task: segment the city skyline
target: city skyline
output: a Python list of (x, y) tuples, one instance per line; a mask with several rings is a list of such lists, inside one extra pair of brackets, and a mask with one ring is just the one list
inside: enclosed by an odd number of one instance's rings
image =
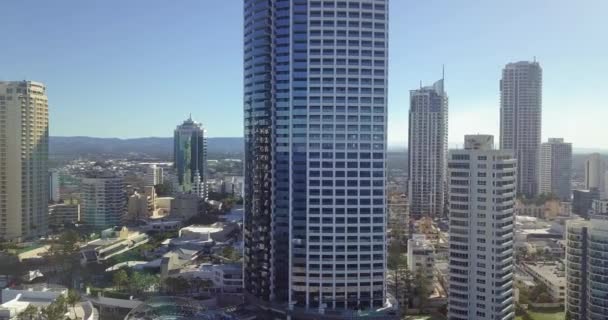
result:
[[(120, 13), (109, 13), (113, 6), (94, 6), (67, 1), (70, 11), (61, 5), (41, 5), (24, 11), (25, 2), (7, 3), (8, 10), (16, 13), (4, 21), (9, 39), (33, 38), (49, 49), (44, 57), (34, 58), (26, 45), (5, 49), (7, 62), (1, 64), (4, 79), (29, 79), (43, 82), (49, 87), (51, 135), (68, 136), (82, 135), (104, 137), (167, 136), (174, 124), (190, 112), (208, 128), (210, 136), (242, 136), (242, 87), (237, 79), (241, 78), (240, 63), (241, 15), (240, 2), (204, 3), (188, 2), (181, 7), (141, 6), (136, 3), (126, 4)], [(601, 37), (601, 8), (608, 4), (596, 1), (590, 6), (579, 6), (563, 1), (549, 8), (540, 3), (526, 4), (526, 12), (519, 12), (517, 4), (479, 4), (472, 6), (472, 2), (442, 5), (398, 2), (391, 3), (391, 49), (389, 83), (389, 107), (388, 144), (403, 146), (407, 138), (407, 122), (408, 90), (417, 86), (420, 80), (437, 78), (441, 72), (441, 64), (446, 64), (446, 84), (450, 89), (451, 103), (449, 141), (454, 142), (467, 132), (467, 120), (474, 117), (492, 120), (479, 123), (476, 131), (498, 136), (499, 94), (497, 83), (503, 64), (537, 58), (544, 68), (543, 139), (562, 136), (577, 148), (608, 148), (608, 142), (601, 139), (602, 120), (608, 113), (602, 106), (605, 100), (600, 79), (608, 66), (600, 57), (605, 56), (608, 46), (592, 39)], [(408, 43), (432, 45), (436, 37), (442, 37), (441, 50), (408, 50)], [(425, 10), (432, 5), (441, 24), (434, 25), (416, 14)], [(180, 21), (159, 32), (152, 26), (156, 20), (177, 17)], [(24, 28), (20, 24), (23, 19), (20, 11), (36, 18)], [(83, 98), (100, 88), (106, 93), (93, 100)], [(570, 114), (567, 124), (561, 121), (563, 114), (574, 106), (578, 112)], [(219, 35), (209, 31), (220, 23), (225, 32)], [(139, 121), (131, 121), (122, 114), (140, 114)], [(209, 123), (214, 114), (230, 121)], [(585, 123), (586, 130), (574, 130), (579, 123)], [(500, 26), (491, 24), (494, 18), (504, 21)], [(479, 33), (478, 26), (483, 24), (487, 30)], [(563, 26), (565, 18), (574, 23)], [(139, 13), (129, 20), (135, 9)], [(114, 77), (118, 72), (127, 76)], [(509, 19), (516, 13), (518, 19)], [(426, 30), (421, 33), (410, 30)]]

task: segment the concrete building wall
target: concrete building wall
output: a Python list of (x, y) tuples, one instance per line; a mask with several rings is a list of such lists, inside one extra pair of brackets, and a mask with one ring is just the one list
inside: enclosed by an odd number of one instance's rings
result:
[(19, 240), (25, 238), (46, 235), (48, 224), (47, 218), (48, 214), (49, 187), (48, 176), (48, 101), (44, 84), (30, 81), (15, 81), (13, 82), (0, 82), (0, 189), (4, 190), (0, 194), (0, 238), (7, 240)]
[(448, 159), (449, 201), (450, 218), (449, 235), (449, 292), (448, 319), (453, 320), (461, 320), (476, 319), (480, 320), (513, 319), (515, 313), (513, 294), (513, 264), (514, 210), (516, 194), (516, 184), (517, 162), (510, 150), (493, 150), (493, 137), (486, 135), (465, 136), (465, 150), (451, 150)]
[(542, 102), (542, 70), (538, 62), (521, 61), (514, 63), (508, 63), (502, 71), (502, 77), (500, 83), (501, 101), (500, 116), (500, 149), (514, 151), (514, 155), (518, 162), (518, 192), (528, 197), (533, 197), (538, 193), (539, 163), (539, 156), (541, 140)]

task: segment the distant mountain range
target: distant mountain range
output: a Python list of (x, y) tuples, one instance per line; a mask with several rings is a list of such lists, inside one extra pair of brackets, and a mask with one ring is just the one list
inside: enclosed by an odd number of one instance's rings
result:
[[(103, 138), (79, 136), (71, 137), (51, 136), (49, 149), (51, 157), (72, 158), (83, 156), (92, 156), (113, 155), (117, 156), (136, 155), (146, 155), (154, 157), (170, 159), (173, 152), (173, 138), (169, 137), (152, 137), (127, 139), (113, 138)], [(208, 138), (208, 152), (210, 155), (219, 154), (242, 154), (244, 149), (244, 139), (241, 137), (216, 137), (214, 138)], [(593, 152), (608, 153), (604, 150), (574, 148), (574, 154), (587, 154)], [(399, 144), (389, 144), (389, 152), (406, 152), (407, 148), (403, 145)], [(455, 144), (451, 144), (450, 147), (455, 147)]]
[[(86, 156), (143, 154), (155, 157), (164, 158), (170, 158), (173, 152), (173, 138), (169, 137), (153, 137), (128, 139), (87, 137), (81, 136), (71, 137), (51, 136), (49, 143), (49, 152), (51, 157), (69, 157)], [(243, 153), (244, 143), (242, 137), (218, 137), (214, 138), (208, 138), (208, 154), (239, 154)]]

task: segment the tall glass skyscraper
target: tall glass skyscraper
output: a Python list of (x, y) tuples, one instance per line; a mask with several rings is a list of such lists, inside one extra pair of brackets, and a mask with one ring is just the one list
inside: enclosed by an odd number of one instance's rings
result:
[(245, 289), (249, 299), (277, 310), (291, 309), (291, 313), (342, 316), (355, 310), (381, 308), (385, 301), (386, 239), (386, 204), (385, 200), (388, 24), (388, 0), (315, 1), (311, 0), (244, 0), (244, 96), (245, 152)]
[(206, 166), (207, 146), (205, 132), (201, 124), (193, 121), (191, 117), (175, 128), (174, 137), (174, 167), (176, 171), (179, 187), (179, 192), (184, 193), (196, 193), (203, 198), (207, 198), (206, 175)]

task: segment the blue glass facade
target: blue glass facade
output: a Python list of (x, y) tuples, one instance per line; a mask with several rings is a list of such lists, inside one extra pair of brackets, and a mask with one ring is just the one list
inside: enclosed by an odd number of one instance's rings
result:
[(245, 290), (251, 296), (274, 305), (291, 305), (293, 309), (322, 310), (369, 309), (382, 306), (385, 296), (386, 239), (385, 160), (386, 156), (387, 34), (388, 0), (327, 1), (299, 0), (244, 0), (244, 102), (245, 124)]
[[(193, 185), (198, 182), (200, 178), (201, 185), (206, 186), (206, 141), (205, 132), (200, 124), (195, 122), (190, 117), (175, 129), (174, 136), (174, 167), (176, 171), (177, 178), (180, 189), (179, 191), (185, 193), (191, 193), (201, 186)], [(201, 193), (206, 195), (206, 191)]]

